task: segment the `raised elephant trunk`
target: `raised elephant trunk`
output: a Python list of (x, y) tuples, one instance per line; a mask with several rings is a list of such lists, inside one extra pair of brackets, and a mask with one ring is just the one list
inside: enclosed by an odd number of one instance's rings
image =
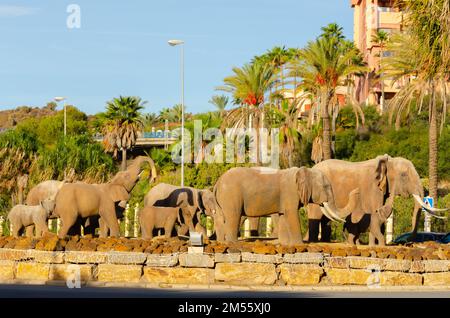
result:
[(148, 162), (151, 168), (151, 172), (149, 176), (149, 182), (153, 182), (157, 175), (156, 168), (153, 160), (146, 156), (140, 156), (135, 158), (131, 165), (124, 171), (119, 172), (112, 178), (111, 183), (121, 185), (129, 192), (131, 191), (137, 182), (142, 172), (142, 166), (144, 162)]

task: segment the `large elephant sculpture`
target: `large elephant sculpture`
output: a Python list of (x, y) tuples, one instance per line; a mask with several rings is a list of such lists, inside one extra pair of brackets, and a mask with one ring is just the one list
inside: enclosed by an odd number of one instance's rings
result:
[(79, 219), (92, 221), (96, 217), (100, 217), (100, 237), (110, 236), (119, 236), (119, 228), (117, 220), (117, 209), (124, 209), (129, 198), (129, 194), (139, 179), (141, 175), (144, 163), (149, 163), (152, 171), (149, 175), (150, 180), (154, 180), (156, 176), (156, 169), (152, 159), (145, 156), (139, 156), (130, 164), (127, 170), (118, 172), (108, 183), (98, 184), (91, 184), (80, 182), (69, 184), (65, 184), (59, 191), (56, 197), (56, 205), (54, 214), (61, 218), (62, 224), (58, 236), (63, 237), (67, 235), (72, 226), (76, 225)]
[(41, 202), (45, 200), (55, 200), (56, 196), (58, 192), (62, 187), (65, 183), (65, 181), (49, 180), (40, 183), (33, 187), (29, 192), (26, 199), (26, 205), (37, 205)]
[[(346, 214), (340, 214), (340, 218), (346, 218), (346, 222), (355, 229), (355, 225), (362, 221), (366, 214), (373, 219), (369, 227), (365, 226), (357, 226), (355, 230), (349, 231), (348, 240), (349, 244), (355, 244), (363, 229), (369, 229), (369, 244), (373, 245), (377, 243), (381, 245), (385, 245), (385, 240), (381, 230), (385, 220), (390, 216), (395, 196), (413, 196), (416, 201), (412, 216), (412, 224), (413, 232), (417, 232), (418, 223), (422, 206), (430, 213), (436, 216), (436, 212), (444, 209), (435, 209), (425, 206), (423, 202), (424, 190), (418, 174), (412, 162), (402, 157), (391, 157), (387, 155), (383, 155), (370, 160), (359, 162), (349, 162), (341, 160), (331, 159), (316, 164), (313, 168), (319, 170), (329, 179), (335, 198), (337, 208), (343, 207), (348, 204), (348, 193), (355, 188), (360, 188), (361, 205), (350, 211), (346, 209)], [(317, 204), (309, 204), (307, 208), (309, 227), (308, 240), (315, 243), (318, 239), (319, 225), (321, 226), (321, 241), (329, 241), (331, 232), (330, 218), (323, 215), (322, 211)]]
[[(217, 203), (217, 209), (214, 220), (218, 240), (237, 241), (241, 216), (258, 217), (279, 213), (279, 240), (282, 245), (292, 245), (302, 242), (298, 210), (300, 206), (313, 202), (324, 206), (324, 213), (335, 218), (340, 211), (336, 211), (332, 189), (328, 180), (321, 171), (303, 167), (280, 170), (267, 168), (249, 168), (240, 167), (230, 169), (221, 176), (214, 187), (214, 192)], [(352, 198), (349, 203), (354, 204), (359, 201), (358, 188), (348, 193)], [(352, 209), (352, 205), (343, 209)]]
[[(8, 214), (8, 219), (10, 223), (11, 228), (11, 232), (14, 237), (18, 237), (24, 228), (26, 229), (30, 227), (36, 228), (35, 237), (41, 237), (44, 233), (48, 232), (47, 224), (47, 220), (49, 216), (54, 208), (55, 202), (47, 199), (40, 202), (36, 205), (31, 205), (19, 204), (13, 207)], [(27, 230), (26, 236), (32, 236), (32, 230), (30, 234)]]
[[(200, 213), (204, 212), (208, 215), (213, 215), (216, 209), (215, 200), (213, 193), (206, 189), (197, 189), (190, 187), (184, 187), (176, 186), (164, 183), (159, 183), (146, 194), (144, 198), (144, 206), (171, 207), (175, 207), (182, 204), (182, 214), (185, 227), (184, 230), (177, 232), (181, 235), (187, 234), (187, 230), (194, 231), (201, 231), (205, 233), (207, 232), (200, 224)], [(180, 195), (184, 195), (185, 192), (187, 195), (187, 202), (180, 202)]]

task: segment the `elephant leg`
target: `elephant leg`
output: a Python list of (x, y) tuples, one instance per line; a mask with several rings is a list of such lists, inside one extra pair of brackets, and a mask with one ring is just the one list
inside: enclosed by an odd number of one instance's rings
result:
[(288, 245), (289, 243), (289, 236), (288, 231), (286, 218), (284, 214), (282, 215), (280, 215), (279, 222), (279, 241), (281, 245)]
[(98, 219), (99, 227), (99, 237), (104, 238), (106, 238), (108, 235), (109, 230), (108, 227), (102, 218), (101, 217)]
[(81, 235), (82, 217), (77, 217), (75, 222), (74, 223), (70, 228), (67, 234), (72, 236), (76, 235), (81, 236)]
[(104, 205), (99, 212), (100, 216), (104, 221), (107, 227), (109, 228), (110, 232), (110, 236), (114, 237), (118, 237), (120, 233), (119, 227), (118, 224), (114, 204), (111, 200), (111, 202), (104, 203)]
[(369, 232), (369, 246), (375, 246), (376, 244), (376, 240), (375, 235), (371, 232)]
[(293, 245), (301, 243), (303, 243), (302, 236), (301, 238), (300, 222), (297, 209), (292, 209), (294, 210), (286, 211), (285, 215), (285, 219), (287, 223), (287, 227), (289, 235), (289, 241), (288, 245)]
[(172, 237), (172, 231), (176, 220), (176, 216), (175, 218), (168, 218), (165, 223), (164, 228), (165, 233), (164, 234), (165, 238), (169, 238)]
[(11, 222), (10, 227), (10, 231), (12, 236), (16, 238), (20, 237), (19, 236), (22, 225), (20, 225), (16, 223)]
[(28, 237), (33, 237), (34, 235), (34, 231), (35, 227), (33, 223), (32, 225), (27, 226), (25, 229), (25, 236)]
[(348, 244), (353, 245), (355, 245), (356, 237), (355, 239), (355, 234), (351, 233), (349, 233), (347, 241), (348, 241)]
[(69, 232), (69, 231), (73, 226), (73, 225), (77, 223), (77, 215), (75, 214), (69, 214), (62, 217), (61, 218), (61, 227), (58, 233), (58, 237), (60, 238), (64, 238)]
[[(224, 225), (225, 233), (224, 233), (226, 241), (230, 241), (234, 242), (238, 240), (239, 229), (240, 221), (239, 223), (240, 219), (241, 218), (238, 217), (234, 218), (228, 218), (225, 223)], [(227, 214), (226, 212), (223, 214), (228, 215), (234, 215), (231, 213)]]
[(309, 219), (308, 222), (308, 226), (309, 228), (308, 233), (309, 237), (308, 238), (308, 242), (318, 242), (318, 238), (319, 230), (320, 220), (314, 219)]
[(330, 220), (326, 217), (324, 215), (320, 221), (321, 229), (321, 242), (330, 242), (331, 240), (331, 233), (332, 233)]

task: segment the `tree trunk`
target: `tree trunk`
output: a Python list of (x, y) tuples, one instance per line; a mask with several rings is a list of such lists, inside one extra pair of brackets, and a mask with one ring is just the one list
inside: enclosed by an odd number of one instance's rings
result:
[(432, 94), (430, 103), (429, 116), (430, 123), (429, 126), (429, 194), (434, 200), (435, 205), (437, 204), (437, 200), (438, 176), (437, 170), (438, 164), (438, 143), (437, 132), (438, 128), (437, 125), (437, 121), (436, 98), (435, 85), (434, 80), (431, 84), (431, 94)]
[(330, 122), (330, 118), (328, 110), (328, 105), (329, 101), (328, 94), (327, 92), (323, 92), (321, 98), (322, 104), (321, 108), (323, 124), (323, 152), (324, 160), (330, 159), (332, 158), (331, 147), (331, 137)]
[(126, 163), (127, 157), (127, 152), (126, 148), (122, 148), (122, 157), (121, 170), (124, 171), (125, 171), (127, 167)]

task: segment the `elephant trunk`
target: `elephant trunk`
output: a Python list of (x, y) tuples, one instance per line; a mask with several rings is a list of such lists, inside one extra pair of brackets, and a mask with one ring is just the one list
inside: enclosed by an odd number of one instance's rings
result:
[(360, 193), (358, 188), (350, 192), (349, 196), (349, 200), (346, 206), (342, 208), (338, 208), (335, 204), (334, 198), (323, 204), (325, 208), (321, 208), (324, 215), (328, 217), (331, 221), (345, 222), (345, 218), (349, 215), (354, 211), (360, 208)]

